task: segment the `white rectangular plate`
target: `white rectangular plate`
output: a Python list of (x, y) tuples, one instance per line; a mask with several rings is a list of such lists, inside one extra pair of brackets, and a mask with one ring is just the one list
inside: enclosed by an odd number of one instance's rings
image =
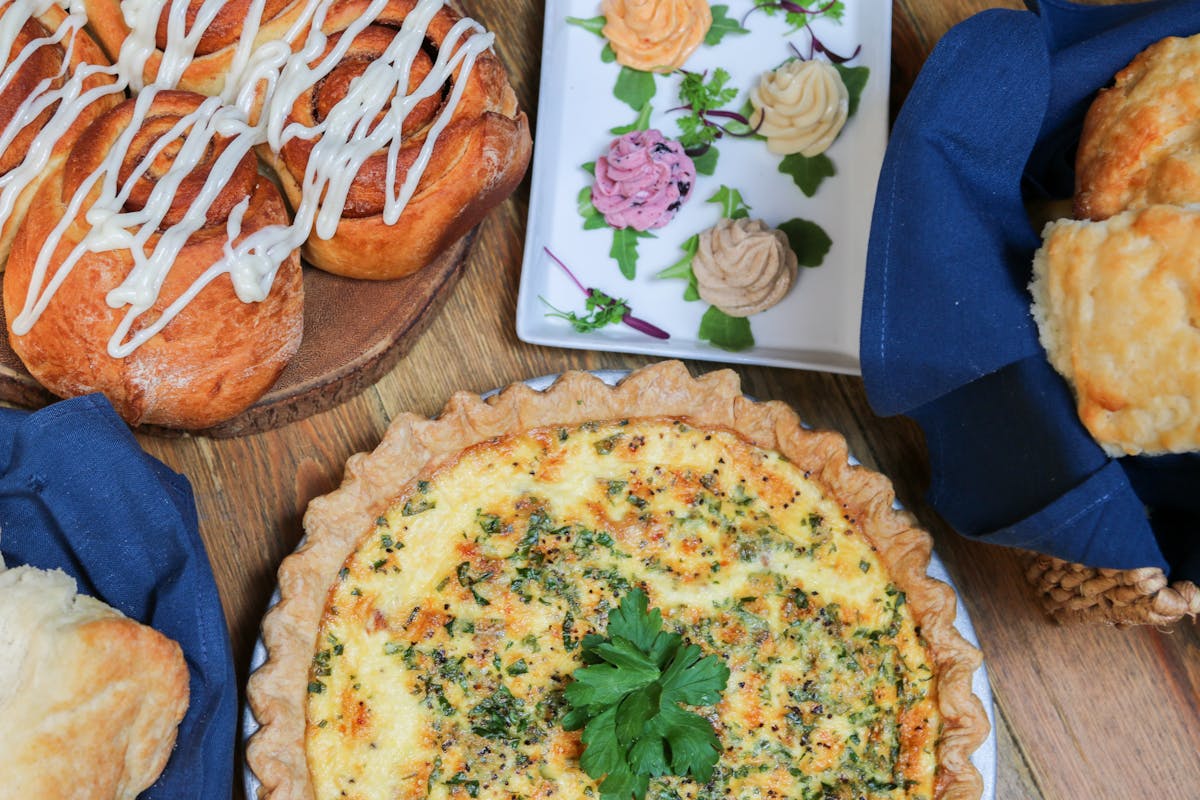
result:
[[(770, 153), (762, 140), (725, 137), (717, 142), (720, 155), (715, 175), (700, 175), (690, 198), (671, 223), (640, 242), (636, 279), (627, 281), (610, 255), (611, 229), (583, 230), (577, 196), (593, 180), (581, 166), (603, 154), (614, 137), (609, 129), (634, 122), (637, 113), (612, 94), (621, 66), (600, 60), (604, 39), (566, 21), (567, 16), (590, 18), (600, 14), (599, 0), (550, 0), (547, 5), (530, 211), (516, 317), (517, 335), (526, 342), (555, 346), (859, 374), (859, 330), (868, 234), (876, 184), (886, 144), (890, 65), (891, 3), (848, 0), (841, 25), (824, 18), (811, 25), (823, 45), (845, 56), (861, 45), (861, 52), (846, 66), (866, 66), (871, 70), (857, 110), (827, 153), (837, 171), (809, 198), (778, 168), (782, 157)], [(833, 242), (821, 266), (802, 269), (793, 289), (779, 305), (750, 319), (755, 345), (739, 352), (724, 351), (699, 338), (700, 319), (709, 306), (702, 301), (685, 302), (683, 280), (654, 278), (656, 273), (680, 260), (682, 242), (720, 221), (721, 207), (705, 201), (723, 185), (739, 190), (752, 216), (774, 226), (797, 217), (818, 223)], [(691, 71), (727, 70), (740, 95), (724, 108), (739, 111), (759, 77), (794, 55), (789, 43), (807, 55), (811, 44), (807, 31), (791, 32), (782, 16), (755, 11), (744, 21), (749, 34), (727, 36), (716, 46), (701, 45), (684, 67)], [(586, 286), (629, 301), (633, 314), (670, 332), (670, 340), (657, 340), (621, 324), (579, 334), (564, 320), (547, 317), (546, 301), (560, 309), (583, 313), (585, 296), (543, 251), (546, 247), (565, 262)], [(658, 76), (650, 124), (672, 139), (679, 135), (678, 90), (680, 75)], [(752, 0), (724, 0), (730, 17), (740, 21), (753, 9)]]

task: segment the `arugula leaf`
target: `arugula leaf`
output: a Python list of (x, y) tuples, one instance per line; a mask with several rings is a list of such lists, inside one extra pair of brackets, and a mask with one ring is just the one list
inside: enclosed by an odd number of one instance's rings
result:
[(702, 318), (699, 331), (699, 338), (706, 341), (721, 349), (736, 352), (751, 348), (755, 343), (748, 318), (731, 317), (713, 306), (707, 310)]
[(722, 209), (722, 216), (729, 219), (747, 218), (751, 209), (744, 201), (739, 190), (722, 185), (706, 202), (719, 204)]
[(656, 274), (654, 278), (665, 279), (674, 278), (686, 280), (688, 284), (684, 294), (683, 299), (688, 302), (700, 299), (695, 275), (692, 269), (692, 261), (698, 249), (699, 243), (699, 235), (693, 235), (681, 245), (684, 255), (679, 261)]
[(867, 66), (849, 67), (837, 63), (833, 63), (834, 68), (840, 73), (843, 82), (847, 89), (849, 97), (848, 104), (848, 116), (853, 117), (858, 108), (861, 97), (869, 77), (870, 70)]
[(811, 157), (807, 157), (797, 153), (785, 156), (781, 161), (778, 167), (778, 171), (791, 177), (793, 181), (807, 197), (813, 197), (824, 179), (836, 175), (836, 169), (832, 161), (824, 153)]
[(577, 197), (577, 209), (580, 215), (584, 220), (583, 229), (591, 230), (608, 227), (604, 217), (594, 206), (591, 199), (591, 186), (584, 186), (580, 191)]
[(704, 41), (707, 46), (717, 46), (726, 35), (737, 34), (746, 34), (750, 33), (737, 20), (728, 16), (728, 5), (712, 5), (711, 9), (712, 15), (712, 23)]
[(633, 123), (612, 128), (610, 132), (615, 135), (622, 135), (634, 131), (644, 131), (650, 128), (650, 119), (653, 109), (651, 104), (647, 103), (639, 112), (637, 117)]
[(647, 105), (656, 92), (656, 86), (654, 74), (622, 66), (612, 93), (615, 97), (630, 106), (633, 110), (638, 111)]
[(787, 236), (791, 249), (795, 252), (800, 266), (815, 267), (820, 266), (832, 245), (832, 241), (826, 232), (817, 224), (808, 220), (796, 218), (786, 221), (778, 226)]
[(710, 145), (703, 153), (697, 156), (693, 157), (693, 163), (698, 174), (710, 176), (715, 174), (719, 153), (715, 146)]
[(600, 800), (643, 800), (651, 777), (672, 774), (708, 781), (720, 753), (720, 744), (711, 724), (704, 717), (682, 707), (679, 703), (716, 705), (729, 677), (728, 667), (715, 655), (703, 656), (699, 647), (684, 643), (681, 635), (663, 631), (661, 611), (649, 609), (647, 595), (637, 588), (624, 595), (617, 609), (610, 613), (605, 637), (593, 634), (583, 639), (585, 665), (574, 672), (574, 681), (564, 690), (570, 709), (561, 721), (566, 730), (583, 729), (580, 767), (600, 783)]
[(633, 280), (636, 275), (636, 267), (638, 255), (637, 246), (638, 240), (644, 238), (655, 238), (653, 234), (626, 227), (613, 230), (613, 242), (610, 252), (610, 257), (617, 261), (621, 274), (629, 280)]
[(603, 36), (602, 32), (607, 21), (604, 15), (588, 18), (583, 18), (568, 16), (565, 21), (569, 24), (577, 26), (598, 36)]

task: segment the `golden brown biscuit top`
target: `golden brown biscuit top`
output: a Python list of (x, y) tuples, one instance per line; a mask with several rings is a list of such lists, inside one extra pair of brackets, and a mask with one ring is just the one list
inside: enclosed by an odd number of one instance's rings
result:
[(1123, 213), (1101, 222), (1063, 220), (1047, 226), (1044, 245), (1035, 258), (1032, 290), (1041, 339), (1053, 364), (1075, 387), (1080, 417), (1091, 434), (1112, 455), (1190, 451), (1200, 447), (1200, 258), (1200, 210), (1161, 205)]
[(1200, 79), (1200, 35), (1187, 38), (1169, 37), (1149, 46), (1118, 74), (1112, 87), (1101, 91), (1086, 117), (1077, 155), (1075, 217), (1101, 220), (1126, 209), (1142, 208), (1157, 203), (1185, 204), (1200, 201)]

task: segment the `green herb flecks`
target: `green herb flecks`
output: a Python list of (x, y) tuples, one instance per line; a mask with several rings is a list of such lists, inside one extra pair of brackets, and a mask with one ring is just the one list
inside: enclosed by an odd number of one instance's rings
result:
[(564, 690), (570, 711), (562, 718), (566, 730), (583, 730), (582, 738), (585, 748), (580, 760), (581, 767), (600, 783), (601, 800), (644, 799), (651, 777), (672, 774), (706, 782), (710, 779), (722, 748), (708, 719), (682, 706), (711, 706), (718, 702), (730, 675), (727, 666), (715, 655), (702, 656), (699, 646), (684, 643), (680, 634), (663, 632), (661, 611), (648, 609), (648, 597), (638, 588), (624, 595), (617, 609), (610, 614), (606, 636), (591, 634), (582, 639), (584, 666), (574, 672), (574, 682)]

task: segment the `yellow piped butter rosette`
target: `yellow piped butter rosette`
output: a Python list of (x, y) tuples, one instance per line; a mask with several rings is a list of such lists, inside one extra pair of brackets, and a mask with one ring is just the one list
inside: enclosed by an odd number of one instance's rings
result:
[(707, 0), (603, 0), (602, 11), (607, 21), (602, 31), (615, 53), (617, 62), (624, 66), (647, 72), (669, 73), (682, 66), (691, 54), (705, 38), (712, 24), (712, 15)]
[(809, 158), (824, 152), (838, 136), (849, 115), (849, 93), (837, 69), (827, 62), (814, 60), (793, 60), (764, 75), (751, 94), (751, 102), (755, 110), (749, 121), (767, 141), (767, 147), (771, 152), (782, 155), (801, 154)]

